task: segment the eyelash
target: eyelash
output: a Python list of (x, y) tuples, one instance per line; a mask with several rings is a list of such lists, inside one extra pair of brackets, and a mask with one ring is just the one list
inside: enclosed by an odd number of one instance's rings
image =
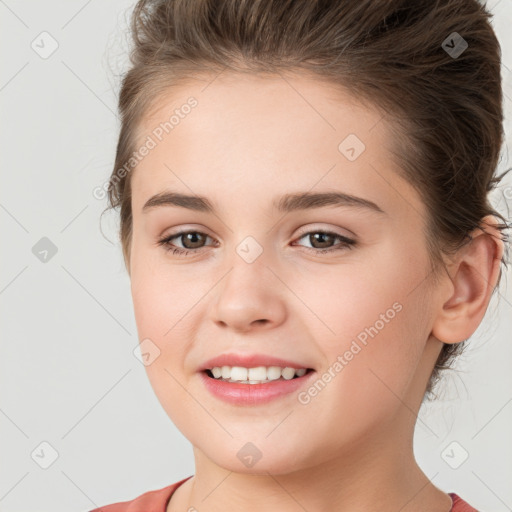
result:
[[(308, 235), (321, 233), (322, 234), (332, 236), (341, 241), (341, 242), (333, 247), (326, 249), (317, 249), (310, 247), (303, 247), (303, 248), (316, 254), (320, 253), (321, 254), (329, 253), (345, 249), (351, 249), (356, 245), (355, 241), (337, 233), (323, 230), (313, 230), (303, 234), (297, 239), (299, 240)], [(189, 253), (197, 252), (205, 247), (203, 247), (196, 249), (184, 249), (172, 246), (171, 241), (174, 239), (184, 235), (193, 233), (203, 235), (210, 239), (209, 235), (195, 230), (191, 230), (187, 231), (182, 231), (163, 238), (158, 241), (158, 245), (164, 247), (166, 251), (170, 252), (171, 250), (173, 255), (185, 256)]]

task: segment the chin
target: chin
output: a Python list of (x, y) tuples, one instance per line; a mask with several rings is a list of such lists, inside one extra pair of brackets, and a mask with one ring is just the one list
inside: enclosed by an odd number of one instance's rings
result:
[(213, 451), (211, 445), (201, 452), (215, 464), (228, 471), (241, 474), (264, 475), (283, 475), (304, 469), (310, 466), (299, 446), (294, 447), (290, 450), (283, 449), (282, 443), (273, 443), (268, 440), (259, 442), (241, 441), (237, 439), (231, 439), (225, 444), (218, 444)]

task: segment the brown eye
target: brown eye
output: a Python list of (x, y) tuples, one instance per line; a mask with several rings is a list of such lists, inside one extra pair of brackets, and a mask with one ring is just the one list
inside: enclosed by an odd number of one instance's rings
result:
[(180, 235), (179, 236), (181, 239), (183, 247), (186, 249), (196, 249), (202, 247), (201, 243), (202, 244), (208, 236), (198, 232), (188, 232)]
[[(336, 233), (318, 230), (316, 231), (311, 231), (302, 235), (298, 240), (305, 239), (310, 243), (311, 247), (305, 246), (303, 247), (311, 252), (323, 253), (332, 252), (340, 250), (349, 249), (356, 245), (356, 242), (342, 235)], [(337, 239), (339, 243), (334, 243)]]
[[(168, 251), (172, 251), (173, 254), (188, 254), (190, 251), (195, 252), (197, 249), (197, 252), (205, 246), (204, 243), (210, 237), (204, 233), (193, 231), (182, 231), (184, 232), (179, 232), (166, 237), (158, 241), (158, 244), (162, 246)], [(177, 241), (180, 243), (177, 247), (173, 241)], [(178, 246), (180, 245), (181, 243), (182, 247)]]
[(331, 247), (332, 242), (334, 242), (335, 238), (333, 235), (322, 232), (318, 232), (316, 233), (311, 233), (307, 236), (309, 236), (309, 240), (313, 247), (317, 249), (323, 249)]

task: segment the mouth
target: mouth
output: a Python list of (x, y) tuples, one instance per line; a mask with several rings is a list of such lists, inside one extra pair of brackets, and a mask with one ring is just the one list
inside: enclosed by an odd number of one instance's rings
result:
[(217, 366), (210, 369), (203, 370), (204, 374), (211, 379), (218, 381), (231, 383), (252, 385), (267, 384), (278, 381), (287, 381), (299, 379), (314, 371), (312, 368), (299, 368), (272, 366), (242, 367), (243, 366)]
[(206, 366), (199, 372), (203, 385), (216, 398), (232, 405), (241, 406), (255, 406), (267, 404), (272, 401), (292, 396), (300, 389), (306, 387), (314, 377), (315, 370), (311, 368), (284, 366), (263, 366), (260, 362), (260, 366), (253, 366), (249, 364), (245, 366)]

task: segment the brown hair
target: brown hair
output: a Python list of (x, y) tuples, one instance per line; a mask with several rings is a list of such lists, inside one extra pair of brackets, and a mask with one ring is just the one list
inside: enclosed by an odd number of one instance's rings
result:
[[(403, 177), (416, 187), (428, 209), (427, 238), (435, 276), (443, 261), (442, 255), (452, 254), (462, 247), (487, 214), (494, 214), (501, 222), (498, 227), (505, 242), (507, 222), (489, 203), (488, 194), (502, 178), (495, 175), (504, 135), (500, 68), (501, 48), (489, 21), (491, 14), (476, 0), (244, 0), (140, 0), (134, 8), (131, 21), (132, 36), (131, 67), (124, 76), (119, 97), (121, 127), (114, 168), (108, 186), (110, 208), (120, 207), (120, 235), (126, 267), (129, 271), (132, 219), (130, 173), (119, 171), (133, 155), (139, 122), (163, 92), (188, 77), (206, 73), (217, 74), (225, 70), (248, 73), (304, 72), (351, 92), (359, 99), (385, 112), (389, 127), (395, 135), (391, 152)], [(427, 386), (426, 393), (430, 398), (440, 370), (447, 368), (464, 347), (465, 342), (444, 345)]]

